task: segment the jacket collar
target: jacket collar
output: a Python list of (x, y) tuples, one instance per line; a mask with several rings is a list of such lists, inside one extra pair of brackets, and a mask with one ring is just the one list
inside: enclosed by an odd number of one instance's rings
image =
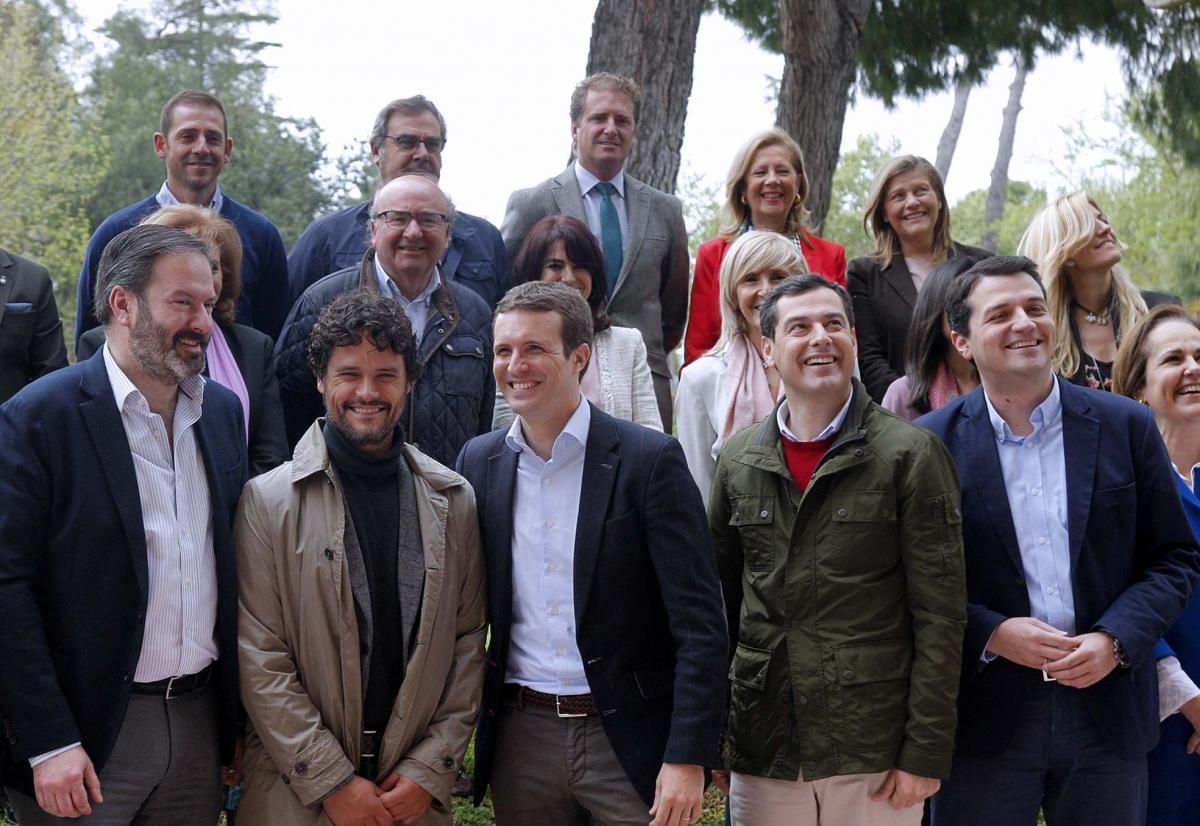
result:
[[(319, 417), (297, 443), (291, 464), (290, 475), (292, 483), (296, 484), (316, 474), (331, 474), (332, 464), (322, 430), (326, 421), (326, 417)], [(422, 453), (410, 444), (405, 444), (403, 454), (411, 471), (436, 491), (442, 491), (465, 484), (465, 479)]]
[[(786, 398), (781, 400), (771, 414), (758, 425), (758, 435), (735, 458), (742, 463), (779, 475), (791, 475), (787, 469), (777, 417), (779, 406), (786, 403)], [(864, 385), (857, 378), (852, 378), (852, 390), (850, 407), (825, 456), (832, 457), (846, 444), (866, 438), (864, 419), (871, 404), (871, 398)], [(826, 464), (826, 459), (822, 459), (821, 465)]]

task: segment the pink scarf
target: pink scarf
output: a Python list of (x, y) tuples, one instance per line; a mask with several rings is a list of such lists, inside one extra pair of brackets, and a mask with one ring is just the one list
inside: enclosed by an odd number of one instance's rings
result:
[(248, 391), (245, 382), (220, 325), (213, 323), (211, 338), (206, 351), (209, 377), (235, 393), (240, 400), (244, 418), (247, 443), (249, 439), (249, 410)]
[(733, 434), (765, 418), (774, 408), (777, 401), (771, 394), (767, 377), (758, 351), (752, 348), (744, 334), (734, 337), (725, 350), (726, 373), (725, 377), (726, 409), (720, 434), (714, 448), (714, 452)]
[(930, 407), (931, 411), (939, 409), (962, 394), (957, 380), (944, 362), (938, 368), (928, 392)]

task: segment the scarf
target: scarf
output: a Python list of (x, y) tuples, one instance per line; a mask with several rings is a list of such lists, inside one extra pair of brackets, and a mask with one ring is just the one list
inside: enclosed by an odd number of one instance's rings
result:
[(206, 352), (209, 377), (213, 380), (232, 391), (240, 400), (244, 419), (247, 444), (249, 440), (249, 408), (248, 391), (240, 369), (233, 355), (221, 326), (213, 323), (211, 338)]
[(726, 406), (722, 427), (713, 448), (714, 457), (730, 436), (763, 419), (774, 409), (777, 401), (771, 394), (766, 373), (757, 350), (753, 349), (744, 335), (737, 335), (730, 343), (725, 351), (726, 372), (724, 377)]

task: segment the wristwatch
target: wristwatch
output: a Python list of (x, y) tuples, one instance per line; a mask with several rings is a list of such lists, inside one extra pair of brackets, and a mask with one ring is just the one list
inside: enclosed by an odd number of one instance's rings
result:
[(1098, 629), (1102, 633), (1103, 633), (1111, 639), (1113, 647), (1113, 654), (1118, 668), (1123, 669), (1128, 669), (1131, 663), (1129, 656), (1118, 638), (1111, 632), (1103, 628)]

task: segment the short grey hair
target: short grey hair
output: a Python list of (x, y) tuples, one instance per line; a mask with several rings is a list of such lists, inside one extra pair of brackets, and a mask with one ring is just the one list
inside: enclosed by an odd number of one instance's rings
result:
[(425, 171), (405, 172), (389, 181), (380, 184), (372, 195), (369, 213), (372, 221), (377, 211), (377, 200), (383, 189), (395, 181), (408, 177), (415, 177), (422, 178), (432, 183), (440, 192), (446, 203), (447, 227), (452, 227), (458, 215), (455, 205), (451, 197), (441, 186), (437, 177)]
[(93, 312), (101, 324), (106, 326), (113, 320), (108, 298), (117, 286), (126, 289), (140, 299), (144, 293), (156, 260), (163, 255), (199, 255), (209, 266), (209, 248), (205, 241), (176, 228), (151, 224), (141, 224), (121, 232), (108, 243), (103, 252), (98, 267), (98, 274), (93, 295)]
[(373, 151), (377, 151), (384, 141), (387, 131), (387, 125), (392, 115), (398, 113), (412, 116), (428, 112), (434, 116), (438, 123), (442, 140), (446, 142), (447, 136), (446, 123), (441, 113), (433, 103), (423, 95), (419, 94), (406, 98), (396, 99), (389, 103), (377, 114), (369, 140), (369, 145)]

